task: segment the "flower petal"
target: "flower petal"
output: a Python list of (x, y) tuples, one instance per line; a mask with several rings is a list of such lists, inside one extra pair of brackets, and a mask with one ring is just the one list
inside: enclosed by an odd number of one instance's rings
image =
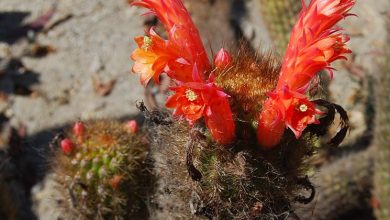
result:
[(207, 126), (211, 133), (214, 140), (219, 144), (223, 144), (225, 145), (230, 143), (234, 140), (235, 136), (235, 125), (229, 103), (228, 103), (227, 99), (219, 99), (219, 101), (215, 102), (210, 106), (206, 112), (205, 121)]
[(194, 65), (196, 65), (198, 69), (202, 79), (204, 79), (203, 73), (211, 69), (207, 54), (204, 47), (198, 31), (193, 22), (188, 12), (184, 6), (181, 0), (138, 0), (131, 3), (134, 5), (144, 7), (150, 9), (152, 13), (156, 15), (163, 24), (168, 34), (169, 47), (173, 53), (170, 57), (169, 64), (168, 64), (171, 71), (169, 74), (172, 78), (185, 82), (192, 81), (192, 70)]
[[(289, 44), (285, 54), (280, 75), (280, 79), (276, 88), (279, 89), (286, 85), (292, 90), (296, 90), (306, 86), (317, 73), (321, 70), (328, 68), (332, 62), (340, 58), (351, 51), (346, 48), (345, 43), (349, 40), (347, 36), (337, 33), (340, 29), (334, 27), (338, 21), (349, 15), (348, 12), (355, 4), (355, 0), (331, 1), (333, 0), (312, 0), (309, 7), (303, 7), (298, 20), (292, 31)], [(304, 78), (296, 79), (296, 74), (304, 74), (308, 76)]]

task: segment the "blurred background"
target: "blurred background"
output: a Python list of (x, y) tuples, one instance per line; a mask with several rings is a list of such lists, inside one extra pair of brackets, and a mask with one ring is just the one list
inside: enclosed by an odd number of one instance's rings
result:
[[(1, 124), (0, 143), (0, 203), (15, 203), (20, 213), (16, 219), (50, 219), (45, 208), (40, 204), (48, 184), (47, 179), (45, 154), (50, 147), (50, 142), (61, 129), (73, 121), (103, 118), (124, 119), (138, 115), (136, 103), (145, 99), (145, 90), (139, 83), (139, 76), (131, 73), (132, 62), (129, 57), (135, 48), (134, 37), (142, 35), (149, 26), (159, 25), (153, 16), (141, 16), (145, 11), (128, 5), (132, 1), (120, 0), (112, 1), (100, 0), (0, 0), (0, 120)], [(352, 129), (341, 148), (322, 153), (314, 163), (320, 170), (327, 166), (333, 166), (344, 158), (366, 151), (371, 144), (374, 136), (375, 101), (377, 97), (375, 89), (383, 85), (376, 83), (376, 75), (384, 71), (383, 60), (388, 56), (390, 2), (386, 0), (359, 0), (352, 12), (356, 15), (340, 23), (351, 38), (349, 45), (353, 52), (346, 61), (336, 62), (334, 66), (337, 70), (332, 81), (323, 80), (318, 89), (320, 95), (344, 107), (348, 112)], [(289, 32), (301, 7), (300, 0), (184, 0), (205, 43), (213, 52), (223, 47), (231, 51), (239, 45), (240, 40), (248, 43), (257, 51), (274, 51), (275, 55), (281, 57), (287, 44)], [(327, 204), (327, 209), (338, 214), (319, 215), (317, 210), (323, 206), (312, 205), (302, 209), (304, 219), (375, 219), (373, 212), (379, 206), (372, 188), (372, 172), (366, 166), (361, 177), (339, 188), (351, 188), (354, 195), (347, 203), (340, 197), (341, 204)], [(345, 172), (337, 175), (350, 175), (355, 164), (351, 162), (342, 163)], [(320, 186), (317, 200), (322, 199)], [(339, 211), (344, 207), (348, 212)], [(321, 176), (320, 181), (328, 180)]]

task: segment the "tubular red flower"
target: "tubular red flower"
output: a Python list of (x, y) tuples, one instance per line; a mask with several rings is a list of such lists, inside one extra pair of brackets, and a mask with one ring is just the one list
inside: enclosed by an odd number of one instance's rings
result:
[(131, 133), (136, 133), (138, 130), (138, 125), (136, 121), (134, 120), (130, 120), (125, 123), (125, 128)]
[(298, 139), (308, 124), (319, 123), (315, 116), (322, 113), (315, 109), (315, 105), (309, 101), (304, 94), (309, 88), (310, 83), (319, 71), (325, 69), (329, 71), (331, 75), (333, 74), (330, 64), (337, 59), (345, 59), (345, 55), (352, 52), (345, 47), (349, 39), (348, 36), (339, 33), (340, 28), (334, 27), (337, 22), (349, 15), (348, 12), (355, 4), (355, 0), (312, 0), (308, 8), (302, 0), (303, 7), (297, 22), (292, 31), (289, 44), (284, 57), (278, 83), (275, 90), (269, 94), (269, 98), (264, 103), (262, 111), (259, 117), (258, 135), (258, 140), (261, 145), (266, 148), (270, 148), (278, 144), (286, 127), (290, 128)]
[(338, 21), (349, 15), (348, 12), (355, 4), (355, 0), (312, 0), (307, 8), (302, 0), (303, 8), (297, 22), (292, 31), (289, 44), (284, 57), (277, 89), (287, 86), (292, 90), (301, 90), (306, 91), (310, 82), (319, 71), (325, 69), (330, 69), (330, 63), (336, 60), (342, 58), (351, 51), (347, 49), (345, 44), (349, 39), (348, 37), (339, 33), (340, 29), (334, 27)]
[(279, 143), (286, 127), (290, 128), (294, 133), (297, 139), (299, 138), (307, 125), (319, 123), (319, 122), (315, 116), (323, 113), (315, 108), (314, 104), (308, 100), (306, 96), (298, 92), (290, 91), (287, 87), (283, 90), (280, 90), (276, 93), (269, 93), (270, 98), (266, 100), (263, 106), (263, 110), (260, 115), (259, 120), (258, 132), (257, 134), (259, 142), (264, 148), (270, 148)]
[(85, 133), (86, 128), (85, 127), (84, 123), (83, 123), (79, 121), (80, 122), (76, 122), (73, 126), (73, 134), (77, 137), (82, 137)]
[(159, 40), (156, 43), (152, 38), (152, 44), (160, 45), (164, 48), (170, 50), (169, 54), (159, 50), (151, 53), (146, 53), (146, 50), (142, 51), (142, 46), (138, 42), (142, 38), (136, 38), (139, 48), (133, 53), (132, 58), (137, 62), (132, 71), (137, 73), (141, 73), (141, 81), (146, 82), (153, 77), (156, 81), (160, 73), (165, 71), (173, 78), (180, 81), (187, 82), (192, 81), (192, 69), (195, 64), (201, 75), (201, 78), (204, 79), (203, 73), (210, 70), (210, 64), (198, 31), (190, 17), (188, 12), (184, 6), (181, 0), (138, 0), (131, 4), (151, 9), (151, 13), (156, 15), (164, 25), (165, 28), (168, 33), (168, 41), (163, 44)]
[(201, 118), (204, 117), (206, 125), (209, 129), (214, 140), (220, 144), (228, 144), (235, 138), (235, 125), (229, 103), (227, 99), (228, 95), (215, 85), (211, 78), (208, 82), (204, 82), (195, 76), (193, 77), (199, 79), (195, 82), (190, 82), (182, 84), (176, 87), (170, 89), (176, 93), (169, 97), (166, 103), (166, 107), (175, 109), (173, 115), (183, 117), (192, 125)]
[[(259, 117), (259, 121), (257, 131), (257, 138), (260, 145), (264, 148), (268, 149), (273, 147), (279, 143), (285, 131), (286, 127), (283, 115), (283, 110), (284, 110), (283, 106), (279, 106), (278, 107), (279, 103), (272, 99), (267, 99), (263, 105), (263, 109)], [(282, 107), (282, 111), (280, 110)]]
[(60, 146), (64, 153), (64, 154), (68, 155), (71, 154), (74, 148), (74, 144), (73, 143), (70, 139), (66, 138), (64, 139), (60, 142)]

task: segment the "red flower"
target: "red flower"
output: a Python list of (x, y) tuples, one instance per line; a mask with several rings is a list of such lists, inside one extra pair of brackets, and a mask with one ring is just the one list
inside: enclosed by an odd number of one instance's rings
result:
[(66, 138), (64, 139), (60, 142), (60, 144), (61, 148), (65, 154), (69, 155), (70, 154), (71, 154), (74, 148), (73, 142), (70, 139)]
[(278, 83), (275, 91), (270, 93), (268, 98), (265, 102), (259, 119), (258, 134), (258, 141), (264, 147), (269, 148), (278, 144), (283, 134), (286, 127), (290, 128), (298, 139), (302, 132), (309, 124), (318, 123), (315, 115), (320, 113), (304, 94), (309, 88), (310, 83), (320, 70), (327, 69), (332, 74), (331, 62), (342, 58), (351, 51), (347, 49), (345, 44), (349, 40), (348, 36), (338, 33), (341, 29), (334, 27), (338, 21), (349, 15), (348, 12), (355, 4), (355, 0), (312, 0), (308, 8), (302, 0), (303, 7), (298, 20), (292, 31), (289, 44), (284, 57), (281, 71)]
[(130, 121), (126, 122), (125, 127), (130, 133), (136, 133), (138, 130), (138, 125), (136, 121), (134, 120), (128, 120)]
[(158, 77), (162, 72), (166, 72), (174, 79), (184, 82), (192, 81), (192, 69), (196, 64), (203, 80), (203, 74), (210, 69), (210, 64), (198, 31), (191, 19), (181, 0), (138, 0), (132, 4), (150, 9), (152, 13), (156, 15), (164, 25), (165, 28), (168, 33), (168, 41), (164, 41), (153, 32), (147, 37), (139, 37), (135, 39), (139, 48), (135, 50), (131, 57), (136, 61), (132, 72), (141, 73), (141, 81), (144, 85), (153, 77), (158, 83)]
[(80, 122), (76, 122), (73, 126), (73, 134), (77, 137), (82, 137), (85, 133), (86, 128), (85, 127), (84, 123), (79, 121)]
[(260, 115), (258, 130), (258, 140), (261, 145), (266, 148), (270, 148), (278, 144), (287, 126), (289, 128), (295, 133), (296, 138), (300, 137), (304, 129), (310, 124), (320, 123), (315, 116), (323, 113), (316, 109), (314, 104), (308, 100), (306, 96), (297, 92), (291, 91), (286, 87), (284, 90), (280, 90), (269, 94), (270, 98), (266, 100), (263, 106), (263, 110)]
[(169, 60), (173, 53), (168, 46), (168, 42), (159, 37), (152, 29), (148, 36), (140, 37), (135, 38), (136, 43), (138, 44), (138, 48), (132, 53), (131, 57), (135, 62), (132, 71), (136, 73), (142, 74), (140, 80), (142, 85), (146, 85), (152, 77), (157, 82), (159, 82), (159, 76), (164, 70)]
[[(206, 125), (209, 129), (215, 141), (220, 144), (228, 144), (235, 138), (235, 125), (229, 103), (227, 99), (228, 95), (215, 85), (212, 77), (206, 82), (202, 82), (199, 77), (195, 76), (196, 82), (188, 82), (172, 88), (170, 89), (176, 93), (167, 99), (166, 107), (171, 108), (175, 108), (173, 115), (176, 116), (183, 116), (191, 125), (204, 116)], [(197, 70), (195, 69), (194, 71), (197, 76)]]
[(355, 4), (355, 0), (312, 0), (308, 8), (302, 0), (303, 8), (297, 22), (292, 31), (288, 47), (285, 53), (277, 89), (281, 89), (286, 85), (292, 90), (301, 90), (306, 91), (310, 82), (313, 78), (320, 70), (327, 69), (332, 73), (330, 63), (338, 59), (344, 58), (345, 54), (352, 52), (346, 48), (345, 43), (349, 40), (348, 36), (338, 33), (342, 29), (334, 27), (338, 21), (349, 15), (348, 12)]

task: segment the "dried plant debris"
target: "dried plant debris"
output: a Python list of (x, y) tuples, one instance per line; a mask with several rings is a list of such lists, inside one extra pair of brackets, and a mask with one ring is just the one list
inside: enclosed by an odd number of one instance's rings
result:
[(102, 82), (100, 78), (98, 77), (92, 77), (92, 82), (95, 93), (100, 96), (106, 96), (110, 94), (114, 87), (116, 83), (116, 79), (112, 79), (107, 82)]

